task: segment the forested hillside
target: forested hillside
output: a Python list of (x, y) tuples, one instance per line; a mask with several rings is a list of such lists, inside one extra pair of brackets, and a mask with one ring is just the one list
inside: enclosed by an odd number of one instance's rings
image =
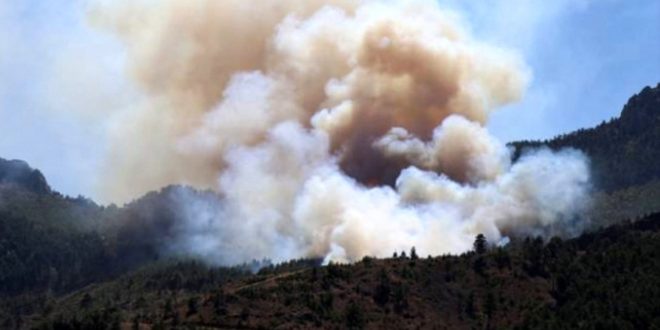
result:
[(545, 141), (524, 141), (512, 143), (518, 155), (527, 148), (536, 148), (544, 145), (554, 149), (570, 147), (581, 150), (587, 154), (591, 160), (594, 185), (598, 190), (613, 191), (644, 184), (660, 179), (660, 84), (653, 88), (647, 86), (638, 94), (632, 97), (624, 107), (619, 118), (614, 118), (593, 128), (583, 129)]
[(660, 210), (660, 84), (653, 88), (647, 86), (639, 93), (633, 96), (623, 108), (620, 117), (612, 119), (593, 128), (583, 129), (545, 141), (527, 141), (515, 142), (511, 144), (515, 149), (514, 159), (527, 150), (543, 147), (548, 147), (552, 149), (573, 148), (583, 151), (590, 159), (592, 179), (594, 189), (592, 210), (588, 216), (593, 226), (600, 227), (609, 225), (643, 214)]
[[(175, 191), (193, 189), (180, 187), (170, 187), (150, 194), (121, 208), (115, 206), (103, 207), (84, 197), (71, 198), (50, 190), (46, 181), (40, 172), (19, 161), (7, 161), (0, 159), (0, 270), (0, 298), (26, 295), (39, 300), (45, 294), (59, 295), (82, 287), (91, 283), (112, 279), (128, 271), (168, 256), (160, 246), (176, 223), (181, 221), (180, 216), (168, 202)], [(156, 227), (161, 235), (146, 235), (154, 232)]]
[(320, 266), (320, 260), (296, 260), (274, 267), (267, 260), (234, 267), (212, 267), (167, 248), (185, 220), (178, 196), (191, 194), (210, 211), (222, 204), (222, 198), (213, 192), (171, 185), (122, 206), (103, 206), (83, 197), (71, 198), (52, 190), (41, 173), (24, 162), (0, 159), (0, 328), (82, 329), (219, 327), (224, 328), (310, 328), (317, 327), (340, 328), (538, 328), (639, 329), (660, 327), (660, 195), (660, 86), (646, 88), (630, 100), (617, 119), (547, 141), (514, 143), (517, 158), (525, 149), (546, 146), (555, 149), (570, 147), (582, 150), (590, 157), (595, 183), (593, 206), (588, 216), (594, 225), (588, 234), (569, 240), (516, 237), (506, 247), (494, 247), (478, 239), (472, 252), (457, 256), (418, 256), (410, 250), (389, 259), (366, 258), (357, 264)]
[(50, 192), (50, 188), (41, 172), (31, 168), (28, 164), (23, 161), (17, 160), (7, 160), (0, 158), (0, 185), (4, 186), (9, 185), (19, 186), (36, 193), (46, 193)]
[(277, 328), (458, 329), (540, 329), (648, 329), (660, 327), (660, 214), (652, 214), (633, 223), (622, 224), (566, 241), (556, 238), (545, 244), (540, 238), (517, 241), (503, 248), (489, 248), (483, 238), (476, 239), (474, 251), (458, 256), (422, 257), (409, 250), (388, 259), (367, 258), (353, 265), (314, 266), (313, 261), (265, 269), (253, 276), (236, 268), (211, 268), (195, 263), (184, 263), (148, 267), (115, 281), (88, 287), (71, 295), (49, 299), (42, 314), (22, 320), (42, 329), (182, 328), (225, 328), (268, 329)]

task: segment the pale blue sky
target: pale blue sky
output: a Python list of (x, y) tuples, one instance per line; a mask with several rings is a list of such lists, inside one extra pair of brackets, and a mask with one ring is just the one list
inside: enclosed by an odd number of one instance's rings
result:
[[(660, 81), (660, 1), (654, 0), (503, 0), (499, 1), (447, 0), (440, 3), (460, 12), (473, 31), (476, 38), (518, 50), (533, 71), (533, 79), (523, 101), (495, 112), (489, 126), (493, 133), (505, 141), (526, 138), (546, 138), (582, 127), (588, 127), (617, 115), (628, 98), (646, 85), (654, 85)], [(44, 172), (54, 188), (68, 194), (93, 196), (93, 179), (105, 147), (103, 110), (121, 106), (132, 99), (122, 77), (123, 59), (121, 48), (113, 38), (90, 29), (84, 21), (85, 0), (0, 0), (0, 157), (24, 159)], [(83, 116), (79, 113), (59, 110), (66, 109), (96, 109)], [(75, 56), (74, 65), (62, 66), (62, 60)]]

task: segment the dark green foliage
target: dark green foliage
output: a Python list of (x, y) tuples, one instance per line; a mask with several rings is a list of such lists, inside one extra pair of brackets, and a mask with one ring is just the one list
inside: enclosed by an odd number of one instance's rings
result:
[(474, 251), (478, 254), (483, 254), (486, 252), (487, 248), (487, 241), (484, 235), (482, 234), (478, 234), (475, 239), (473, 246)]
[(593, 224), (599, 227), (604, 227), (616, 224), (623, 220), (637, 218), (654, 212), (660, 210), (660, 198), (656, 198), (660, 195), (660, 180), (655, 180), (643, 185), (635, 186), (607, 193), (605, 192), (598, 192), (593, 195), (593, 206), (590, 212), (590, 218), (594, 219)]
[(584, 151), (589, 156), (592, 167), (592, 174), (596, 188), (608, 191), (613, 191), (638, 185), (660, 179), (660, 84), (653, 88), (647, 86), (638, 94), (632, 97), (624, 107), (620, 117), (601, 124), (594, 128), (584, 129), (546, 141), (524, 141), (512, 143), (516, 150), (516, 158), (527, 150), (545, 146), (555, 150), (570, 147)]
[[(658, 228), (660, 224), (660, 214), (656, 214), (635, 224), (615, 226), (595, 235), (586, 235), (579, 239), (566, 242), (555, 241), (553, 246), (547, 245), (545, 250), (556, 250), (544, 263), (558, 265), (552, 269), (551, 274), (554, 279), (554, 288), (553, 293), (556, 303), (534, 311), (526, 322), (526, 326), (534, 328), (544, 324), (555, 324), (565, 328), (624, 329), (644, 329), (660, 326), (660, 313), (660, 236)], [(645, 230), (654, 228), (652, 232)]]
[[(152, 193), (120, 209), (114, 206), (102, 207), (85, 198), (69, 198), (48, 190), (36, 192), (12, 181), (7, 183), (6, 167), (2, 166), (5, 161), (0, 159), (0, 174), (4, 173), (5, 181), (0, 181), (0, 267), (0, 295), (15, 295), (27, 292), (53, 292), (58, 294), (77, 289), (90, 283), (113, 279), (137, 268), (170, 256), (164, 252), (167, 239), (172, 236), (175, 224), (182, 219), (181, 212), (173, 201), (174, 196), (183, 192), (194, 194), (193, 190), (180, 187), (168, 187), (157, 193)], [(281, 265), (280, 268), (306, 267), (309, 263), (319, 263), (314, 260), (300, 260)], [(173, 286), (180, 286), (175, 273), (161, 282)], [(197, 193), (211, 205), (214, 197), (212, 193)], [(266, 264), (257, 263), (249, 265), (254, 272)], [(35, 174), (26, 164), (26, 172)]]
[(511, 143), (514, 148), (514, 159), (517, 159), (526, 153), (544, 147), (556, 150), (571, 148), (583, 151), (589, 159), (594, 190), (593, 206), (587, 216), (592, 219), (591, 225), (595, 227), (605, 227), (627, 219), (639, 217), (652, 212), (660, 211), (660, 199), (656, 197), (660, 192), (660, 84), (653, 88), (647, 86), (638, 94), (632, 97), (624, 107), (619, 118), (614, 118), (593, 128), (580, 130), (545, 141), (523, 141)]
[[(274, 265), (269, 260), (265, 260), (258, 264), (258, 274), (263, 275), (273, 274), (287, 272), (292, 272), (301, 270), (320, 266), (322, 262), (322, 259), (314, 258), (302, 258), (289, 261)], [(369, 257), (365, 257), (366, 260)]]
[(413, 246), (411, 249), (410, 254), (410, 258), (413, 260), (417, 260), (419, 258), (417, 252), (416, 253), (416, 248)]
[[(660, 214), (654, 214), (632, 223), (623, 224), (568, 240), (554, 238), (546, 243), (538, 238), (529, 238), (479, 254), (467, 253), (461, 256), (444, 256), (413, 261), (409, 259), (369, 259), (368, 263), (289, 269), (285, 267), (278, 273), (252, 274), (247, 265), (242, 268), (213, 268), (194, 262), (163, 262), (139, 269), (107, 283), (95, 285), (65, 296), (5, 301), (0, 306), (0, 320), (10, 329), (20, 322), (28, 322), (42, 329), (92, 327), (104, 324), (106, 330), (113, 324), (129, 328), (135, 322), (144, 327), (165, 328), (179, 327), (270, 328), (280, 325), (285, 328), (528, 328), (646, 329), (657, 323), (660, 289)], [(475, 260), (481, 260), (485, 266), (479, 270), (474, 269)]]
[(476, 273), (480, 275), (485, 275), (485, 271), (487, 267), (487, 263), (486, 258), (480, 255), (477, 255), (473, 263), (473, 268), (475, 272)]
[(51, 192), (51, 190), (45, 178), (40, 171), (31, 168), (28, 164), (23, 161), (17, 160), (7, 160), (0, 158), (0, 184), (6, 185), (6, 184), (19, 186), (37, 194), (47, 194)]
[(465, 303), (465, 306), (464, 311), (467, 316), (472, 319), (475, 318), (477, 313), (475, 305), (475, 296), (473, 292), (470, 292)]
[(349, 329), (360, 329), (364, 328), (365, 324), (365, 318), (362, 311), (359, 306), (355, 302), (351, 302), (347, 307), (345, 313), (346, 327)]
[(531, 276), (547, 276), (546, 266), (547, 264), (546, 255), (546, 251), (544, 248), (544, 243), (542, 237), (538, 237), (533, 239), (527, 238), (524, 240), (522, 249), (523, 261), (523, 269)]
[(348, 280), (350, 276), (350, 273), (346, 270), (347, 266), (345, 266), (330, 262), (326, 268), (326, 278), (332, 281), (333, 280)]
[(299, 259), (275, 265), (267, 259), (235, 267), (213, 267), (163, 252), (183, 216), (174, 196), (181, 193), (197, 194), (212, 207), (218, 200), (215, 194), (168, 186), (120, 208), (99, 206), (84, 198), (70, 198), (51, 191), (41, 173), (20, 162), (0, 162), (0, 328), (73, 329), (150, 328), (154, 329), (233, 328), (367, 328), (580, 329), (660, 329), (660, 214), (654, 213), (660, 206), (660, 154), (659, 87), (647, 88), (630, 100), (619, 119), (546, 142), (516, 142), (516, 158), (527, 148), (546, 145), (555, 150), (569, 145), (584, 150), (591, 158), (598, 191), (591, 217), (598, 225), (614, 223), (610, 220), (626, 218), (636, 220), (589, 233), (573, 239), (514, 238), (508, 246), (489, 249), (485, 236), (479, 234), (474, 243), (474, 251), (458, 256), (429, 257), (420, 261), (414, 248), (387, 259), (366, 258), (352, 265), (329, 264), (323, 267), (319, 259)]
[(408, 307), (408, 297), (409, 291), (408, 286), (404, 283), (397, 283), (394, 288), (394, 296), (393, 300), (396, 313), (400, 313)]
[(484, 313), (489, 317), (491, 317), (496, 310), (497, 308), (497, 302), (495, 296), (495, 294), (491, 291), (489, 291), (486, 296), (484, 306)]
[(380, 305), (384, 305), (388, 303), (392, 289), (390, 280), (388, 275), (385, 269), (381, 269), (379, 276), (379, 282), (376, 288), (374, 295), (374, 300)]
[(81, 300), (80, 305), (81, 308), (86, 309), (90, 307), (92, 303), (92, 297), (88, 294), (90, 293), (85, 293), (85, 294)]
[(112, 270), (107, 267), (112, 265), (111, 257), (107, 254), (102, 239), (96, 232), (82, 232), (46, 223), (38, 223), (0, 211), (0, 270), (0, 294), (15, 294), (27, 290), (33, 291), (50, 290), (61, 292), (82, 286), (96, 280), (101, 280)]
[(249, 268), (245, 265), (233, 267), (213, 267), (197, 261), (180, 261), (172, 260), (170, 261), (163, 261), (145, 266), (127, 275), (120, 277), (119, 280), (127, 289), (134, 290), (140, 290), (157, 291), (161, 290), (175, 291), (182, 290), (196, 292), (200, 292), (214, 289), (232, 279), (243, 278), (252, 274)]
[(496, 264), (499, 269), (508, 268), (512, 267), (511, 266), (511, 259), (508, 250), (504, 248), (500, 247), (499, 247), (494, 250), (494, 260)]
[(198, 311), (197, 299), (193, 297), (192, 297), (188, 299), (187, 312), (187, 316), (189, 316), (197, 313)]

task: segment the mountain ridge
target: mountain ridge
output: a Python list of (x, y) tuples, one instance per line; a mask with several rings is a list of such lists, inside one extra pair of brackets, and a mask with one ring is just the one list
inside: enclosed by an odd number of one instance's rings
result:
[(0, 184), (13, 184), (22, 186), (34, 192), (43, 194), (50, 193), (51, 189), (42, 173), (39, 170), (31, 168), (27, 162), (20, 160), (6, 160), (0, 157)]
[(611, 192), (660, 179), (660, 82), (654, 87), (646, 86), (641, 91), (630, 98), (623, 108), (619, 117), (613, 118), (592, 128), (582, 129), (547, 140), (539, 141), (518, 141), (508, 144), (514, 147), (514, 160), (527, 150), (542, 147), (548, 147), (554, 150), (570, 147), (583, 151), (591, 161), (593, 179), (596, 189)]
[[(177, 208), (179, 194), (195, 194), (208, 208), (218, 207), (222, 197), (211, 191), (200, 191), (184, 186), (169, 186), (147, 194), (121, 207), (98, 205), (85, 197), (71, 198), (52, 190), (41, 173), (24, 162), (0, 159), (0, 269), (9, 270), (0, 273), (0, 327), (54, 329), (155, 329), (197, 327), (272, 328), (279, 324), (289, 328), (427, 327), (433, 325), (450, 328), (529, 328), (548, 327), (637, 328), (660, 324), (660, 319), (653, 317), (655, 300), (642, 298), (645, 292), (660, 297), (657, 256), (660, 225), (660, 164), (660, 147), (654, 139), (660, 132), (660, 86), (645, 88), (626, 103), (619, 118), (546, 141), (512, 142), (516, 157), (531, 148), (548, 147), (552, 149), (571, 147), (583, 150), (592, 160), (597, 185), (592, 220), (599, 224), (573, 240), (514, 239), (506, 248), (493, 248), (484, 255), (472, 251), (459, 256), (374, 259), (368, 257), (354, 265), (331, 265), (318, 268), (319, 260), (298, 260), (274, 266), (267, 262), (235, 267), (211, 267), (167, 249), (185, 217)], [(637, 319), (622, 318), (620, 313), (635, 315), (630, 307), (614, 298), (623, 295), (643, 308)], [(587, 280), (605, 273), (610, 276), (592, 283)], [(617, 171), (623, 171), (625, 179), (616, 179)], [(647, 284), (636, 288), (636, 280)]]

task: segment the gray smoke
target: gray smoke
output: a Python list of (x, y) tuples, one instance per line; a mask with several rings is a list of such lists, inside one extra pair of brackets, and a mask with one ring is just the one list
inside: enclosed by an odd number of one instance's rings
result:
[(469, 249), (476, 233), (483, 233), (493, 242), (509, 234), (569, 234), (580, 227), (574, 222), (588, 205), (589, 174), (586, 157), (576, 151), (553, 152), (546, 150), (528, 154), (511, 164), (511, 151), (484, 127), (492, 110), (520, 99), (529, 78), (528, 70), (515, 53), (475, 41), (463, 27), (459, 18), (430, 1), (306, 1), (172, 0), (157, 2), (122, 3), (98, 8), (92, 15), (95, 23), (113, 30), (126, 42), (131, 74), (144, 93), (143, 102), (117, 118), (111, 137), (112, 145), (101, 185), (108, 200), (122, 201), (175, 182), (216, 190), (223, 197), (219, 205), (202, 204), (192, 195), (181, 193), (181, 206), (187, 218), (168, 248), (203, 257), (214, 263), (233, 263), (267, 256), (279, 261), (297, 257), (323, 257), (329, 260), (355, 260), (365, 255), (388, 256), (394, 251), (416, 246), (422, 254), (458, 253)]

